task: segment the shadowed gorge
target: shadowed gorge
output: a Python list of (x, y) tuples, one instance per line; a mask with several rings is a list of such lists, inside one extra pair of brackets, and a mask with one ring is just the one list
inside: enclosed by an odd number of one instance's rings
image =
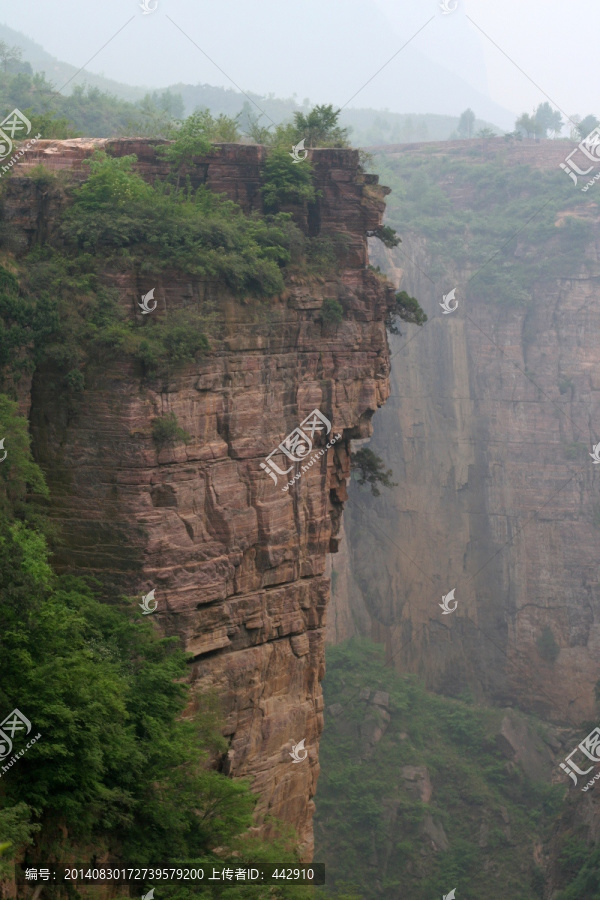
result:
[[(514, 702), (544, 717), (574, 724), (594, 718), (598, 636), (597, 473), (588, 452), (597, 439), (597, 366), (598, 206), (594, 197), (575, 191), (557, 167), (563, 149), (550, 143), (493, 149), (484, 141), (471, 148), (432, 146), (382, 154), (378, 168), (395, 184), (389, 224), (403, 223), (403, 244), (398, 250), (374, 251), (374, 261), (421, 300), (431, 319), (414, 340), (391, 336), (392, 390), (385, 414), (376, 420), (372, 447), (394, 471), (398, 487), (376, 499), (355, 495), (361, 509), (351, 503), (346, 523), (352, 548), (349, 562), (376, 640), (384, 640), (398, 667), (419, 673), (433, 689), (456, 695), (466, 687), (495, 702)], [(453, 587), (459, 607), (449, 622), (439, 620), (437, 603)], [(458, 309), (450, 315), (436, 315), (444, 294), (457, 287)], [(514, 227), (516, 210), (523, 222), (535, 217), (528, 229), (506, 241)], [(557, 646), (555, 652), (544, 652), (544, 642)]]

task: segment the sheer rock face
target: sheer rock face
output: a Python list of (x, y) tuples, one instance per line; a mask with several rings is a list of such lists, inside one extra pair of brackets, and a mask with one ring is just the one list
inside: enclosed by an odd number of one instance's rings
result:
[[(467, 256), (465, 270), (447, 271), (435, 291), (429, 278), (431, 258), (425, 236), (403, 231), (403, 251), (380, 251), (373, 257), (401, 287), (418, 298), (431, 317), (414, 340), (391, 337), (392, 385), (390, 400), (375, 423), (372, 447), (393, 470), (398, 487), (374, 500), (352, 488), (345, 523), (349, 544), (332, 563), (336, 569), (345, 555), (347, 593), (333, 599), (331, 640), (338, 640), (360, 630), (385, 643), (398, 670), (419, 672), (430, 688), (456, 695), (468, 688), (480, 698), (506, 705), (515, 703), (547, 719), (568, 723), (598, 720), (593, 688), (597, 681), (600, 640), (599, 469), (588, 455), (600, 438), (600, 306), (598, 292), (600, 222), (593, 187), (587, 203), (559, 212), (555, 224), (560, 229), (569, 213), (585, 220), (585, 266), (573, 277), (548, 276), (535, 284), (527, 304), (503, 304), (478, 298), (476, 285), (461, 293), (474, 269)], [(517, 170), (522, 162), (557, 174), (568, 149), (549, 141), (506, 147), (503, 167)], [(535, 252), (551, 260), (554, 237), (532, 250), (525, 227), (516, 254)], [(440, 315), (441, 294), (456, 286), (459, 308), (453, 315)], [(452, 615), (441, 615), (441, 597), (454, 588), (458, 608)], [(470, 198), (443, 183), (457, 209), (469, 208)], [(427, 153), (449, 154), (452, 149), (428, 146)], [(401, 153), (419, 155), (419, 148), (403, 147)], [(351, 597), (352, 609), (334, 614)], [(354, 512), (358, 503), (368, 514)]]
[[(220, 285), (171, 271), (151, 280), (138, 273), (105, 271), (105, 283), (118, 290), (121, 304), (131, 317), (140, 316), (139, 297), (154, 286), (158, 315), (215, 301), (224, 325), (203, 360), (173, 371), (167, 380), (146, 380), (128, 359), (98, 359), (86, 373), (86, 390), (76, 403), (62, 396), (64, 374), (47, 370), (35, 372), (30, 395), (20, 398), (30, 417), (35, 457), (46, 473), (52, 493), (52, 512), (63, 537), (55, 558), (60, 569), (98, 575), (132, 596), (155, 588), (158, 607), (152, 621), (166, 634), (179, 636), (193, 656), (191, 679), (198, 692), (217, 692), (225, 714), (229, 751), (219, 764), (232, 776), (248, 776), (259, 796), (256, 825), (266, 831), (265, 816), (273, 816), (296, 827), (304, 860), (312, 858), (312, 801), (319, 771), (318, 746), (323, 723), (324, 626), (329, 590), (326, 555), (335, 549), (348, 476), (350, 438), (370, 435), (372, 415), (388, 396), (389, 357), (384, 322), (394, 292), (367, 268), (367, 232), (381, 223), (385, 190), (359, 171), (357, 151), (324, 150), (311, 153), (321, 197), (310, 209), (292, 211), (297, 222), (310, 236), (344, 232), (349, 245), (343, 269), (320, 279), (290, 281), (283, 296), (269, 301), (235, 299)], [(248, 211), (261, 208), (261, 171), (266, 149), (256, 146), (222, 145), (191, 169), (191, 180), (228, 195)], [(10, 183), (3, 214), (20, 244), (31, 244), (53, 228), (65, 196), (56, 189), (41, 186), (15, 172)], [(139, 171), (149, 180), (165, 171), (150, 141), (40, 141), (20, 169), (42, 162), (55, 170), (67, 168), (84, 178), (83, 160), (99, 147), (114, 155), (137, 154)], [(333, 423), (329, 438), (315, 433), (315, 462), (287, 492), (281, 476), (277, 485), (259, 464), (316, 408)], [(152, 441), (152, 419), (172, 412), (191, 439), (159, 450)], [(325, 298), (338, 298), (346, 308), (341, 325), (323, 328), (318, 312)], [(294, 763), (291, 746), (304, 739), (307, 757)], [(333, 435), (341, 435), (331, 449), (320, 452)]]

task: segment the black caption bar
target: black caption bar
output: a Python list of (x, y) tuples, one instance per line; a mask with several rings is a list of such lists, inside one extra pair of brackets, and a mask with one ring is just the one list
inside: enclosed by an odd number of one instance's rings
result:
[(16, 882), (18, 886), (49, 883), (60, 884), (129, 884), (138, 882), (142, 885), (152, 886), (156, 889), (160, 882), (170, 883), (203, 882), (207, 884), (222, 884), (245, 883), (277, 885), (282, 884), (325, 885), (325, 867), (324, 863), (304, 864), (284, 864), (238, 863), (234, 866), (227, 864), (196, 865), (184, 864), (180, 865), (166, 864), (159, 866), (125, 866), (121, 865), (74, 866), (57, 864), (44, 868), (36, 867), (17, 869)]

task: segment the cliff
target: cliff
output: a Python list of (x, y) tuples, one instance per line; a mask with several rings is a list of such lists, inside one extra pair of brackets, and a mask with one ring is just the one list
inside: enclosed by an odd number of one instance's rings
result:
[[(383, 643), (398, 670), (417, 672), (430, 688), (457, 696), (465, 690), (493, 703), (516, 705), (553, 721), (574, 724), (596, 719), (594, 688), (598, 678), (600, 587), (598, 567), (598, 472), (588, 454), (598, 439), (600, 305), (597, 300), (600, 272), (598, 195), (578, 191), (558, 167), (572, 147), (564, 142), (471, 141), (384, 149), (381, 158), (388, 180), (392, 171), (407, 190), (406, 202), (392, 200), (388, 212), (392, 226), (402, 218), (403, 245), (374, 257), (389, 276), (419, 300), (431, 319), (415, 338), (392, 337), (392, 391), (384, 412), (376, 421), (372, 447), (393, 470), (397, 487), (376, 499), (352, 489), (345, 524), (347, 532), (345, 587), (335, 597), (330, 636), (334, 642), (360, 631)], [(452, 287), (460, 304), (456, 312), (443, 316), (439, 304)], [(455, 587), (457, 612), (442, 617), (439, 602)], [(506, 230), (490, 234), (501, 216), (506, 216)]]
[[(194, 658), (189, 675), (198, 695), (213, 691), (220, 698), (230, 750), (216, 764), (233, 776), (248, 776), (259, 797), (255, 825), (268, 834), (268, 815), (296, 827), (304, 860), (311, 860), (313, 802), (319, 770), (318, 749), (323, 720), (324, 634), (329, 588), (325, 559), (335, 551), (348, 478), (350, 440), (371, 434), (371, 416), (388, 398), (389, 357), (384, 322), (394, 294), (367, 267), (367, 232), (382, 222), (384, 189), (360, 169), (356, 150), (318, 150), (311, 153), (319, 199), (306, 207), (289, 209), (307, 236), (345, 235), (346, 253), (342, 268), (327, 275), (290, 279), (282, 296), (262, 304), (235, 296), (213, 279), (191, 278), (173, 269), (151, 284), (141, 271), (104, 271), (103, 280), (131, 319), (140, 315), (139, 297), (154, 287), (158, 316), (215, 302), (221, 330), (202, 360), (159, 379), (142, 378), (130, 358), (97, 359), (85, 373), (85, 391), (75, 402), (64, 397), (64, 374), (42, 365), (19, 386), (21, 405), (29, 414), (35, 459), (44, 469), (52, 495), (50, 514), (59, 528), (54, 561), (60, 570), (92, 575), (128, 594), (141, 596), (154, 587), (159, 608), (152, 619), (166, 635), (178, 635)], [(98, 148), (114, 156), (137, 154), (137, 169), (148, 181), (167, 173), (150, 140), (80, 140), (40, 141), (13, 174), (4, 194), (3, 220), (17, 254), (40, 243), (53, 229), (66, 201), (64, 193), (26, 176), (40, 162), (52, 171), (68, 170), (75, 178), (85, 178), (84, 161)], [(247, 211), (260, 210), (265, 147), (221, 144), (189, 171), (191, 181), (227, 195)], [(261, 466), (267, 456), (316, 409), (331, 422), (331, 434), (312, 429), (317, 460), (287, 492)], [(173, 413), (190, 438), (186, 444), (156, 449), (150, 423), (155, 417)], [(338, 326), (324, 326), (319, 315), (325, 298), (339, 300), (346, 314)], [(292, 763), (291, 746), (304, 739), (309, 756), (301, 764)]]

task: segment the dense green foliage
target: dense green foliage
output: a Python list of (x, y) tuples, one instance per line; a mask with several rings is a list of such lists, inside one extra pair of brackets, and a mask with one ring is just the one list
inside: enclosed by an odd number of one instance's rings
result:
[(298, 141), (304, 137), (307, 147), (342, 147), (349, 146), (348, 131), (339, 125), (340, 110), (334, 110), (333, 106), (329, 104), (316, 106), (306, 114), (301, 111), (294, 112), (294, 124)]
[(18, 414), (17, 403), (0, 393), (0, 433), (3, 443), (0, 458), (6, 453), (6, 457), (0, 465), (0, 519), (12, 518), (16, 515), (25, 518), (31, 510), (27, 508), (26, 500), (31, 493), (41, 498), (48, 498), (48, 490), (40, 469), (31, 459), (30, 446), (31, 441), (26, 420)]
[[(220, 734), (220, 714), (216, 697), (200, 696), (190, 706), (186, 658), (175, 638), (158, 638), (151, 623), (138, 614), (136, 604), (114, 595), (101, 602), (92, 583), (53, 573), (43, 532), (36, 525), (32, 516), (24, 519), (22, 497), (29, 483), (35, 485), (39, 495), (47, 495), (42, 473), (30, 457), (24, 418), (17, 423), (15, 405), (0, 394), (0, 428), (7, 428), (11, 487), (3, 480), (0, 484), (3, 513), (0, 525), (0, 709), (3, 717), (16, 707), (32, 722), (31, 738), (41, 735), (28, 749), (19, 733), (14, 738), (13, 751), (0, 770), (0, 880), (11, 878), (15, 859), (36, 867), (66, 860), (85, 866), (106, 852), (114, 865), (132, 863), (145, 865), (186, 860), (216, 866), (240, 864), (240, 858), (269, 862), (295, 859), (287, 832), (269, 846), (247, 836), (255, 800), (244, 780), (232, 781), (208, 764), (228, 746)], [(237, 897), (308, 897), (307, 888), (237, 887)], [(208, 886), (182, 888), (174, 885), (164, 895), (173, 898), (210, 897), (222, 890)]]
[(588, 227), (585, 220), (577, 217), (577, 206), (590, 201), (559, 171), (545, 172), (522, 165), (517, 168), (500, 164), (506, 151), (490, 149), (489, 154), (475, 147), (468, 162), (454, 154), (414, 157), (376, 155), (375, 167), (384, 183), (393, 189), (387, 203), (387, 218), (390, 225), (401, 230), (405, 244), (409, 245), (411, 232), (426, 238), (429, 257), (427, 272), (432, 279), (440, 281), (457, 268), (474, 272), (466, 286), (467, 298), (472, 294), (490, 301), (509, 304), (527, 303), (534, 285), (580, 273), (589, 264), (586, 258)]
[(277, 211), (283, 205), (289, 203), (295, 204), (314, 201), (316, 194), (313, 184), (313, 170), (310, 162), (307, 158), (300, 163), (294, 163), (288, 150), (283, 147), (277, 146), (270, 151), (264, 166), (264, 183), (262, 188), (265, 208), (270, 211)]
[(570, 835), (564, 842), (559, 858), (559, 869), (562, 875), (568, 883), (567, 887), (556, 894), (554, 900), (600, 900), (600, 847), (591, 849), (580, 839)]
[[(70, 194), (72, 202), (67, 205), (60, 224), (50, 241), (30, 252), (15, 273), (0, 268), (0, 369), (10, 363), (11, 383), (47, 359), (64, 370), (67, 393), (73, 398), (85, 385), (84, 369), (88, 364), (97, 365), (113, 354), (127, 354), (137, 361), (143, 376), (163, 375), (172, 367), (195, 358), (209, 349), (209, 337), (215, 327), (215, 307), (208, 301), (185, 309), (171, 310), (161, 300), (161, 314), (132, 318), (116, 291), (104, 285), (107, 271), (137, 272), (146, 279), (172, 268), (227, 286), (234, 294), (266, 298), (283, 292), (285, 266), (311, 263), (311, 246), (287, 214), (266, 217), (245, 215), (236, 204), (200, 186), (196, 190), (158, 181), (151, 186), (133, 170), (134, 157), (112, 158), (100, 152), (90, 160), (90, 177), (77, 188), (38, 168), (29, 174), (45, 190)], [(195, 139), (183, 136), (182, 161)], [(174, 159), (173, 180), (179, 177), (179, 167)]]
[(174, 139), (174, 143), (158, 149), (158, 154), (175, 167), (177, 172), (177, 187), (179, 187), (181, 175), (186, 166), (190, 166), (196, 157), (205, 155), (211, 151), (213, 142), (234, 142), (239, 141), (240, 135), (236, 120), (222, 114), (217, 117), (213, 117), (208, 109), (196, 111), (180, 123), (166, 130), (166, 136)]
[(0, 72), (0, 108), (8, 111), (17, 106), (31, 120), (33, 134), (41, 133), (43, 139), (71, 137), (81, 133), (94, 137), (115, 135), (124, 131), (129, 120), (139, 112), (136, 105), (119, 99), (95, 88), (76, 85), (70, 95), (66, 96), (57, 92), (42, 73), (17, 72)]
[[(260, 216), (246, 216), (235, 203), (200, 186), (196, 191), (182, 191), (160, 182), (150, 185), (131, 169), (135, 157), (110, 158), (99, 152), (90, 163), (90, 178), (74, 192), (73, 204), (65, 215), (61, 232), (67, 246), (73, 252), (101, 253), (125, 262), (130, 259), (145, 260), (145, 272), (172, 267), (195, 275), (213, 277), (223, 282), (236, 292), (271, 296), (283, 290), (282, 268), (290, 259), (290, 222), (279, 217), (268, 222)], [(181, 160), (185, 160), (196, 144), (196, 139), (184, 136)], [(175, 153), (180, 145), (176, 142), (170, 149)]]
[[(454, 889), (461, 900), (539, 900), (539, 872), (533, 863), (533, 847), (549, 833), (561, 803), (565, 788), (535, 783), (508, 765), (493, 741), (503, 713), (428, 693), (414, 676), (400, 676), (383, 664), (381, 648), (365, 640), (354, 640), (327, 649), (327, 671), (324, 683), (325, 703), (340, 703), (343, 711), (327, 716), (319, 754), (322, 768), (317, 796), (316, 841), (327, 868), (329, 887), (334, 893), (349, 881), (363, 898), (398, 896), (406, 900), (430, 900)], [(378, 707), (358, 698), (362, 689), (389, 691), (389, 724)], [(414, 771), (403, 767), (426, 767), (433, 792), (428, 803), (420, 799)], [(486, 846), (480, 846), (481, 821), (487, 822)], [(386, 732), (377, 743), (371, 737), (379, 728)], [(494, 867), (493, 878), (485, 863), (491, 856)], [(447, 849), (440, 848), (442, 827), (447, 841)], [(435, 834), (438, 851), (432, 851), (430, 834)], [(510, 834), (504, 822), (509, 816)]]

